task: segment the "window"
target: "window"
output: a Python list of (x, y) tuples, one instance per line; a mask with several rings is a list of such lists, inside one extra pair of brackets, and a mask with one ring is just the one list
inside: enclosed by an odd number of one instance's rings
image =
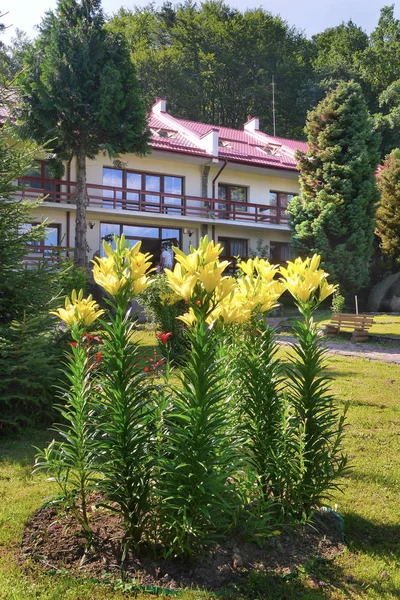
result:
[[(27, 185), (33, 189), (38, 189), (48, 191), (54, 191), (55, 185), (50, 181), (45, 181), (50, 179), (54, 179), (50, 172), (49, 166), (47, 162), (43, 160), (35, 160), (31, 167), (27, 170), (24, 181), (21, 181), (21, 183)], [(29, 179), (30, 176), (36, 179)]]
[(232, 210), (230, 202), (241, 203), (235, 207), (236, 211), (246, 211), (247, 209), (246, 205), (247, 201), (247, 187), (224, 184), (219, 184), (218, 189), (218, 199), (226, 201), (218, 204), (218, 218), (229, 218), (229, 214)]
[(103, 190), (103, 206), (121, 208), (127, 210), (142, 210), (148, 212), (162, 212), (170, 214), (182, 214), (183, 177), (137, 172), (103, 167), (103, 185), (114, 189)]
[(223, 249), (221, 255), (222, 257), (229, 258), (239, 256), (242, 258), (247, 258), (248, 254), (248, 243), (247, 239), (240, 239), (223, 237), (219, 237), (218, 242), (222, 244)]
[[(53, 224), (45, 227), (45, 235), (42, 240), (32, 241), (29, 244), (29, 252), (41, 253), (45, 256), (50, 256), (53, 252), (52, 248), (60, 245), (61, 235), (60, 237), (61, 225), (59, 224)], [(25, 225), (22, 231), (27, 231), (31, 229), (32, 225)]]
[(279, 264), (280, 263), (284, 263), (291, 259), (291, 254), (290, 247), (289, 243), (282, 242), (278, 242), (270, 241), (270, 259), (271, 263)]
[(159, 261), (161, 245), (163, 241), (168, 241), (173, 245), (180, 247), (181, 243), (181, 229), (140, 226), (108, 223), (101, 223), (100, 228), (101, 242), (100, 255), (104, 257), (104, 250), (102, 246), (103, 239), (115, 247), (113, 240), (114, 234), (118, 236), (124, 235), (131, 247), (135, 245), (138, 241), (142, 241), (141, 252), (150, 252), (154, 257), (155, 262)]
[(270, 222), (274, 223), (278, 223), (282, 221), (287, 221), (286, 209), (289, 203), (296, 195), (292, 193), (270, 191), (269, 196), (269, 206), (277, 208), (271, 208), (264, 212), (269, 214), (271, 217)]

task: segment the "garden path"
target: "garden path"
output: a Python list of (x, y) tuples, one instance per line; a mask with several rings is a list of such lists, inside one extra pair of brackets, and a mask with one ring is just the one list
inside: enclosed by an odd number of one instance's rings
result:
[[(333, 340), (325, 339), (324, 344), (330, 354), (337, 354), (359, 358), (364, 358), (370, 360), (376, 360), (388, 363), (396, 364), (400, 364), (400, 341), (393, 341), (385, 345), (374, 343), (371, 340), (367, 343), (355, 343), (348, 340), (341, 340), (335, 339)], [(291, 336), (280, 335), (279, 343), (286, 345), (295, 341)]]

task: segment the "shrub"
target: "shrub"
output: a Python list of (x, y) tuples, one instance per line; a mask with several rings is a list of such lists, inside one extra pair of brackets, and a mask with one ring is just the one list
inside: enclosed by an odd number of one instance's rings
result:
[(344, 308), (345, 303), (345, 299), (343, 295), (340, 292), (340, 290), (339, 285), (334, 291), (332, 297), (332, 312), (335, 313), (342, 313)]
[(4, 433), (12, 430), (14, 431), (27, 426), (35, 426), (50, 423), (54, 415), (53, 406), (54, 386), (59, 375), (58, 371), (61, 355), (59, 348), (60, 338), (51, 326), (52, 319), (47, 315), (40, 315), (34, 316), (25, 316), (20, 321), (14, 320), (8, 327), (2, 326), (0, 336), (0, 431)]

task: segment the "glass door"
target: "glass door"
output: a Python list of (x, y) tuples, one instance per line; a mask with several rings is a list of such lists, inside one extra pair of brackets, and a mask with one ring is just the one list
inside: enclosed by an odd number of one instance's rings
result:
[[(140, 210), (140, 191), (142, 187), (142, 176), (140, 173), (128, 172), (126, 174), (126, 189), (127, 187), (126, 196), (126, 209), (131, 210)], [(127, 190), (138, 190), (133, 192)]]
[(146, 212), (160, 212), (160, 203), (161, 181), (161, 177), (157, 175), (145, 175), (145, 192), (157, 192), (153, 194), (149, 193), (144, 193), (145, 203), (145, 208)]
[(182, 177), (164, 176), (164, 194), (176, 194), (176, 197), (172, 196), (164, 196), (164, 212), (170, 214), (182, 214), (182, 205), (183, 185), (183, 181)]

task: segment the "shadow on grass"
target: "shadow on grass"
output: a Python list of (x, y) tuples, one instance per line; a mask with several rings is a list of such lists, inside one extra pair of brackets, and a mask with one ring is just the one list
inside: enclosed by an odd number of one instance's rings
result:
[(390, 578), (384, 578), (379, 581), (363, 579), (347, 574), (346, 570), (335, 560), (317, 559), (308, 561), (299, 567), (297, 571), (284, 575), (252, 572), (242, 586), (234, 590), (225, 590), (212, 594), (208, 597), (223, 600), (289, 600), (295, 599), (304, 600), (327, 600), (338, 597), (349, 598), (364, 597), (364, 592), (372, 589), (375, 593), (374, 597), (382, 599), (389, 598), (400, 598), (400, 591)]
[(347, 542), (352, 550), (357, 550), (372, 556), (379, 556), (396, 559), (397, 561), (400, 557), (400, 525), (379, 523), (363, 517), (358, 514), (350, 512), (345, 515), (345, 533)]
[(0, 461), (8, 461), (20, 464), (22, 466), (33, 466), (35, 458), (37, 452), (36, 448), (42, 448), (49, 443), (52, 439), (56, 437), (56, 433), (43, 426), (43, 430), (27, 430), (18, 434), (10, 435), (5, 439), (0, 438)]
[(327, 600), (329, 597), (328, 590), (317, 583), (312, 583), (308, 576), (307, 567), (305, 566), (296, 571), (283, 575), (271, 573), (264, 573), (252, 572), (241, 585), (236, 586), (235, 588), (222, 590), (210, 594), (209, 598), (215, 598), (219, 600), (289, 600), (297, 599), (308, 600)]
[[(393, 491), (398, 491), (398, 482), (394, 475), (392, 479), (388, 476), (381, 475), (374, 473), (361, 473), (355, 469), (350, 469), (349, 473), (346, 476), (346, 478), (357, 482), (363, 482), (367, 484), (373, 484), (381, 488), (387, 488)], [(399, 536), (400, 534), (400, 524), (399, 526)]]

